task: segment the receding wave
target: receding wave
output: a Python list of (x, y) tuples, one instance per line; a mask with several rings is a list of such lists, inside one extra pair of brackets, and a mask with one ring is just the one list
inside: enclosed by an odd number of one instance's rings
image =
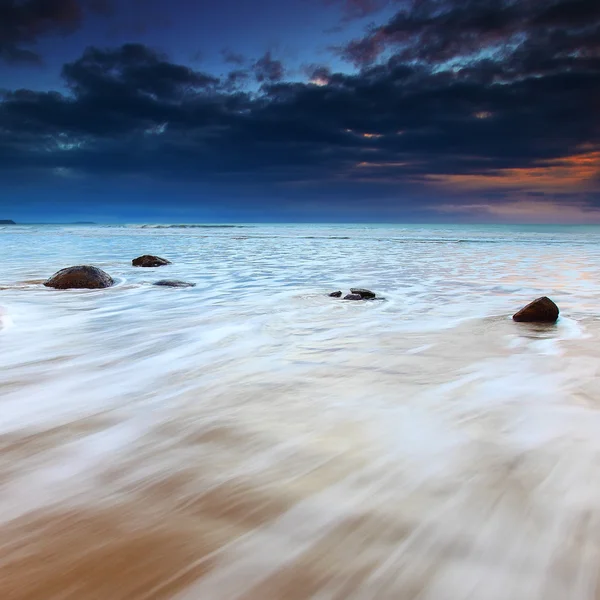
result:
[(252, 226), (246, 225), (210, 224), (170, 224), (164, 225), (144, 224), (133, 226), (144, 229), (224, 229), (247, 228)]
[(302, 239), (329, 239), (346, 240), (353, 239), (349, 236), (303, 236)]

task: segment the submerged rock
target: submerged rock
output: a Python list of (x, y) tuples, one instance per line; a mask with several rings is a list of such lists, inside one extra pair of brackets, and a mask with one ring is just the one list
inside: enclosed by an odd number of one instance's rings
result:
[(59, 289), (98, 289), (111, 287), (114, 283), (112, 277), (102, 270), (96, 267), (84, 265), (66, 268), (59, 271), (50, 278), (44, 282), (44, 286)]
[(517, 322), (550, 323), (555, 323), (559, 316), (559, 310), (557, 306), (552, 300), (547, 297), (542, 297), (535, 300), (516, 313), (512, 318)]
[(363, 300), (363, 298), (361, 295), (352, 293), (347, 295), (344, 298), (344, 300), (351, 300), (356, 301)]
[(195, 283), (191, 283), (183, 281), (175, 280), (161, 280), (154, 283), (153, 285), (158, 286), (167, 287), (182, 288), (195, 287), (196, 285)]
[(342, 296), (342, 292), (340, 291), (336, 291), (329, 294), (327, 295), (330, 297), (336, 298), (340, 298)]
[(132, 265), (138, 267), (157, 267), (172, 264), (169, 260), (159, 257), (151, 255), (144, 255), (132, 260)]
[(351, 294), (355, 295), (359, 295), (362, 299), (372, 299), (376, 298), (376, 294), (373, 292), (369, 290), (360, 288), (351, 288)]

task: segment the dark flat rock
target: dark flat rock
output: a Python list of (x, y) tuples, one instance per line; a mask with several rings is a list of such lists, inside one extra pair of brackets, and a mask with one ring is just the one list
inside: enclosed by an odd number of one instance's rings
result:
[(330, 297), (336, 298), (340, 298), (342, 296), (342, 292), (340, 291), (336, 291), (329, 294), (327, 295)]
[(66, 268), (59, 271), (50, 278), (44, 282), (44, 286), (59, 289), (99, 289), (111, 287), (114, 283), (112, 277), (102, 270), (92, 266), (85, 265)]
[(168, 265), (172, 263), (169, 260), (159, 257), (152, 255), (144, 255), (132, 260), (132, 265), (136, 267), (158, 267)]
[(348, 300), (357, 301), (365, 299), (360, 295), (358, 294), (349, 294), (344, 297), (344, 300)]
[(195, 287), (197, 284), (188, 282), (176, 280), (161, 280), (154, 283), (152, 285), (164, 287), (183, 288)]
[(372, 299), (376, 298), (376, 294), (373, 292), (369, 290), (360, 288), (351, 288), (351, 294), (355, 294), (361, 296), (362, 299)]
[(559, 316), (559, 310), (556, 304), (547, 297), (542, 297), (535, 300), (513, 315), (513, 320), (517, 322), (544, 323), (555, 323)]

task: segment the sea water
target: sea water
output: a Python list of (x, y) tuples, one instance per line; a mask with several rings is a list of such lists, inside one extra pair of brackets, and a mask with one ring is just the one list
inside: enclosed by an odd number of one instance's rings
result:
[[(0, 488), (0, 597), (4, 600), (272, 599), (595, 600), (600, 597), (600, 385), (600, 228), (590, 227), (303, 225), (190, 226), (17, 226), (0, 227)], [(41, 283), (59, 269), (79, 264), (92, 264), (110, 273), (117, 285), (107, 290), (51, 290)], [(550, 296), (562, 310), (556, 326), (516, 325), (509, 316), (541, 294)], [(375, 301), (353, 302), (327, 297), (329, 292), (363, 286), (378, 293)], [(170, 266), (148, 269), (131, 267), (132, 258), (152, 253), (173, 261)], [(153, 287), (159, 279), (178, 279), (197, 284), (191, 289)]]

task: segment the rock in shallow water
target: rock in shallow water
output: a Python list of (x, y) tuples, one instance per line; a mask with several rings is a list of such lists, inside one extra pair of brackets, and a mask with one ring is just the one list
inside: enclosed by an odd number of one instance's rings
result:
[(335, 291), (337, 292), (333, 292), (327, 295), (330, 297), (339, 298), (342, 296), (342, 292), (340, 291)]
[(559, 316), (559, 310), (556, 304), (547, 297), (542, 297), (535, 300), (513, 315), (513, 319), (517, 322), (548, 323), (555, 323)]
[(102, 270), (96, 267), (84, 265), (66, 268), (61, 270), (56, 273), (44, 283), (44, 286), (59, 289), (99, 289), (111, 287), (114, 283), (112, 277)]
[(352, 300), (354, 301), (363, 300), (363, 298), (361, 295), (357, 294), (349, 294), (344, 297), (344, 300)]
[(358, 295), (363, 299), (372, 299), (376, 298), (376, 294), (373, 292), (369, 290), (360, 288), (351, 288), (351, 291), (350, 289), (352, 295)]
[(132, 260), (132, 265), (138, 267), (157, 267), (171, 264), (171, 262), (166, 259), (159, 257), (151, 255), (144, 255)]
[(153, 285), (158, 286), (166, 287), (183, 288), (195, 287), (196, 285), (195, 283), (191, 283), (183, 281), (175, 280), (162, 280), (154, 283)]

